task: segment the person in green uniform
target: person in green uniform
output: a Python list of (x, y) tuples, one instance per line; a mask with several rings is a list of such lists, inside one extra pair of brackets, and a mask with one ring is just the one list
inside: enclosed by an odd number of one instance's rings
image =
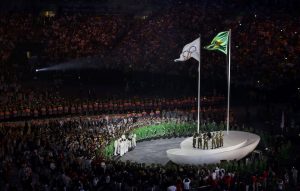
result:
[(221, 131), (219, 131), (217, 132), (218, 142), (218, 147), (221, 147)]
[(216, 135), (213, 131), (212, 136), (212, 142), (211, 149), (215, 149), (216, 147)]
[(202, 149), (202, 143), (203, 137), (203, 133), (200, 133), (198, 136), (198, 149)]
[(208, 137), (207, 133), (204, 133), (204, 139), (203, 137), (204, 141), (203, 149), (208, 149)]
[(224, 140), (224, 135), (222, 131), (220, 131), (220, 146), (223, 146)]
[(197, 136), (195, 132), (193, 136), (193, 148), (196, 148), (196, 140)]
[(215, 138), (216, 148), (219, 148), (220, 146), (219, 132), (216, 132), (215, 134)]

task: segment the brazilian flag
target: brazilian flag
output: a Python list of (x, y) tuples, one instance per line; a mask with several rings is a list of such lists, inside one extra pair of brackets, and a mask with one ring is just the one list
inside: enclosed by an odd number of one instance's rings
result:
[(227, 55), (227, 49), (228, 49), (227, 47), (228, 43), (229, 31), (223, 31), (225, 32), (221, 32), (216, 35), (211, 42), (211, 44), (207, 46), (204, 47), (205, 49), (210, 50), (218, 50), (222, 52)]

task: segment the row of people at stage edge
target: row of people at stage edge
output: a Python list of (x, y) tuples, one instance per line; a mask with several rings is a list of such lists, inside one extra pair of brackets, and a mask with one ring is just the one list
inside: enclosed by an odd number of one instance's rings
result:
[(194, 148), (196, 148), (196, 144), (198, 149), (204, 149), (202, 150), (209, 149), (214, 149), (222, 147), (224, 142), (224, 136), (223, 131), (216, 131), (214, 132), (199, 133), (194, 133), (193, 138), (193, 143), (192, 141), (193, 147)]
[[(110, 116), (102, 117), (93, 117), (71, 118), (51, 120), (37, 120), (25, 122), (20, 122), (0, 123), (1, 150), (0, 154), (0, 158), (6, 156), (10, 156), (18, 150), (23, 148), (22, 144), (24, 144), (27, 139), (31, 139), (36, 145), (40, 146), (50, 141), (51, 141), (49, 136), (56, 132), (60, 134), (56, 136), (58, 138), (62, 136), (65, 137), (65, 140), (56, 140), (58, 141), (57, 145), (61, 148), (65, 148), (72, 152), (75, 157), (78, 157), (83, 155), (88, 158), (93, 158), (102, 154), (103, 149), (113, 140), (121, 136), (127, 132), (136, 128), (163, 123), (179, 123), (192, 122), (196, 125), (195, 121), (186, 121), (188, 113), (179, 111), (173, 111), (178, 114), (174, 116), (179, 118), (167, 118), (160, 116), (154, 118), (149, 115), (142, 117)], [(206, 123), (209, 126), (216, 123), (208, 119)], [(136, 146), (136, 136), (134, 136), (134, 139), (131, 145)], [(119, 154), (124, 153), (124, 149), (119, 148), (118, 152)], [(24, 149), (29, 148), (24, 145)], [(221, 122), (220, 124), (225, 124)]]
[(115, 140), (114, 143), (114, 156), (118, 156), (116, 155), (122, 156), (128, 152), (136, 147), (136, 134), (130, 134), (126, 137), (124, 133), (120, 138)]
[[(23, 128), (29, 127), (35, 128), (56, 126), (63, 129), (66, 127), (71, 128), (86, 128), (95, 127), (96, 129), (92, 130), (96, 133), (101, 133), (104, 129), (108, 130), (109, 134), (114, 134), (117, 130), (132, 129), (138, 127), (150, 125), (154, 124), (167, 123), (192, 123), (196, 124), (196, 116), (189, 111), (174, 110), (174, 111), (161, 112), (159, 115), (151, 115), (151, 113), (147, 112), (143, 116), (137, 115), (110, 115), (90, 116), (70, 117), (62, 118), (42, 119), (38, 119), (26, 121), (10, 122), (4, 122), (0, 123), (0, 130), (8, 128), (12, 128), (16, 127)], [(205, 121), (202, 117), (201, 125), (201, 129), (206, 131), (225, 130), (225, 122), (214, 118), (206, 118)]]
[[(87, 102), (83, 101), (78, 103), (66, 102), (62, 100), (58, 99), (50, 100), (44, 102), (36, 101), (40, 104), (35, 105), (33, 100), (29, 105), (20, 101), (17, 107), (15, 103), (9, 104), (3, 104), (0, 108), (0, 120), (20, 119), (25, 118), (35, 118), (51, 116), (71, 115), (82, 114), (110, 113), (122, 113), (136, 111), (140, 111), (143, 115), (143, 111), (152, 111), (153, 115), (154, 115), (161, 110), (174, 109), (189, 109), (194, 112), (198, 111), (197, 110), (197, 99), (192, 97), (186, 98), (175, 98), (165, 99), (167, 98), (156, 99), (142, 98), (134, 100), (120, 100), (116, 101), (110, 100), (107, 101), (103, 100), (95, 100)], [(200, 111), (204, 113), (207, 112), (217, 112), (221, 109), (217, 106), (224, 101), (224, 96), (215, 96), (213, 97), (204, 97), (202, 101), (203, 107)]]
[[(72, 119), (76, 119), (80, 120), (82, 118), (87, 118), (91, 120), (82, 123), (93, 123), (97, 124), (100, 123), (104, 123), (108, 121), (116, 122), (118, 117), (122, 116), (124, 121), (131, 119), (136, 120), (134, 119), (150, 118), (148, 117), (155, 118), (163, 118), (161, 119), (168, 122), (171, 118), (174, 121), (183, 122), (196, 121), (197, 117), (197, 113), (192, 111), (187, 110), (170, 110), (166, 111), (164, 110), (161, 112), (157, 112), (154, 114), (152, 112), (134, 113), (123, 114), (105, 115), (96, 116), (94, 115), (83, 116), (73, 117), (46, 119), (47, 120), (38, 119), (34, 119), (27, 121), (33, 124), (39, 124), (45, 121), (58, 121), (61, 123), (72, 121)], [(205, 130), (215, 130), (216, 124), (215, 122), (221, 122), (225, 119), (225, 107), (222, 111), (211, 113), (201, 113), (201, 119), (208, 119), (201, 122), (201, 128)], [(0, 124), (2, 126), (7, 124), (11, 124), (13, 125), (18, 123), (10, 122), (4, 122)], [(221, 129), (225, 128), (225, 123), (220, 123)], [(105, 119), (106, 116), (116, 116), (109, 119), (110, 120)], [(233, 113), (231, 113), (231, 121), (234, 121)], [(24, 122), (20, 120), (19, 124), (24, 124)]]

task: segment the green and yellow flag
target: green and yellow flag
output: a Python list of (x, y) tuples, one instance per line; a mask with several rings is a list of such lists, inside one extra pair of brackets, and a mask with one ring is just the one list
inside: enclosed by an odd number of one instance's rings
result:
[(228, 42), (229, 31), (223, 31), (225, 32), (221, 32), (216, 35), (211, 42), (211, 44), (207, 46), (204, 47), (205, 49), (210, 50), (218, 50), (222, 52), (227, 55), (227, 48), (228, 50), (227, 46)]

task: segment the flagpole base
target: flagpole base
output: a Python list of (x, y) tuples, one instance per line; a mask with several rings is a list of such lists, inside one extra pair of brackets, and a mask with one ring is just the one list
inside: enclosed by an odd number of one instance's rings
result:
[(170, 160), (175, 163), (180, 164), (191, 164), (195, 165), (204, 164), (212, 164), (219, 163), (224, 160), (228, 161), (233, 160), (239, 160), (243, 158), (255, 149), (260, 141), (260, 137), (257, 135), (252, 133), (239, 131), (232, 131), (228, 134), (224, 132), (224, 137), (223, 146), (218, 148), (212, 149), (211, 144), (212, 143), (208, 144), (208, 149), (199, 148), (193, 148), (193, 137), (190, 137), (181, 142), (180, 148), (176, 148), (167, 150), (167, 155)]

